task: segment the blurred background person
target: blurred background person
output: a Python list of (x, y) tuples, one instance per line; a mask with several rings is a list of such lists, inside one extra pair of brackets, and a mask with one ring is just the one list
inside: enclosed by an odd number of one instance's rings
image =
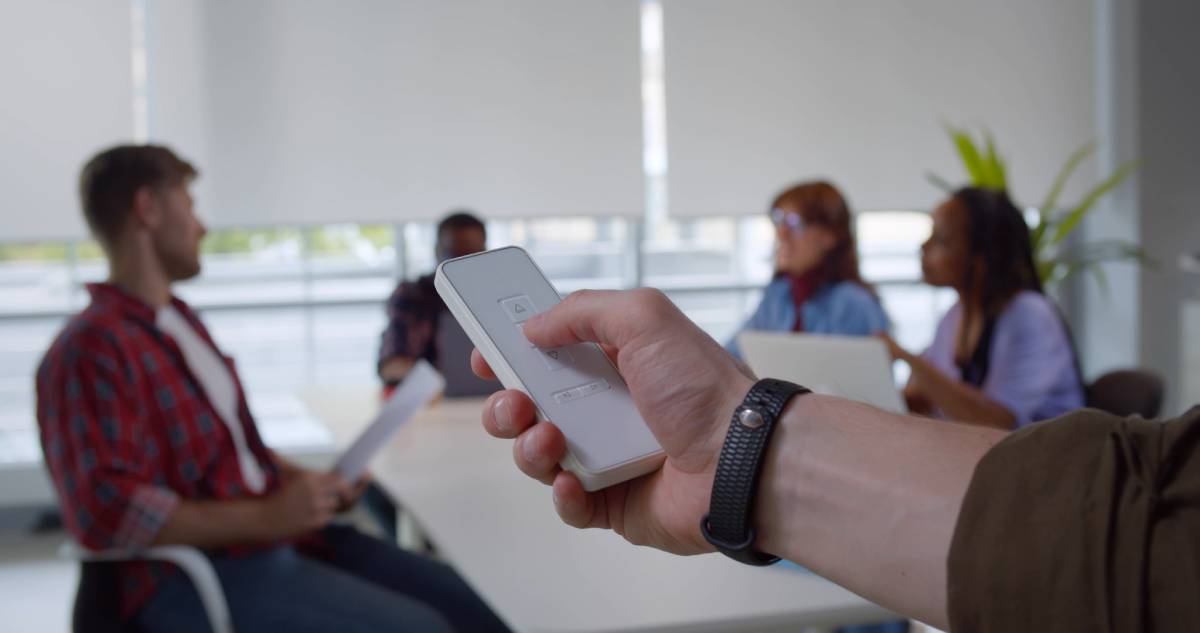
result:
[(771, 205), (770, 216), (775, 228), (775, 276), (765, 289), (760, 303), (750, 318), (731, 338), (725, 347), (740, 358), (737, 335), (746, 330), (758, 330), (837, 335), (869, 335), (888, 331), (889, 321), (877, 296), (860, 276), (856, 244), (851, 227), (851, 214), (844, 196), (829, 182), (815, 181), (792, 186), (778, 195)]
[(921, 249), (922, 279), (930, 285), (955, 289), (959, 299), (940, 321), (933, 342), (922, 355), (911, 354), (884, 335), (894, 357), (907, 363), (913, 372), (903, 393), (912, 412), (1009, 429), (1060, 415), (1084, 406), (1084, 390), (1070, 333), (1055, 304), (1044, 295), (1033, 259), (1028, 225), (1006, 193), (973, 187), (960, 189), (934, 210), (932, 233)]
[[(165, 146), (124, 144), (96, 154), (83, 168), (78, 185), (84, 214), (109, 263), (109, 281), (88, 285), (92, 303), (69, 321), (45, 355), (36, 377), (38, 421), (46, 465), (57, 490), (64, 523), (74, 540), (89, 550), (131, 552), (154, 546), (183, 545), (204, 550), (226, 595), (233, 624), (243, 630), (508, 630), (451, 567), (332, 521), (335, 515), (351, 508), (366, 487), (366, 479), (347, 483), (335, 472), (308, 469), (284, 459), (264, 444), (233, 360), (219, 348), (194, 310), (172, 292), (173, 285), (201, 274), (201, 243), (207, 231), (194, 212), (190, 187), (199, 171)], [(131, 559), (115, 563), (120, 616), (143, 631), (190, 631), (208, 629), (200, 596), (183, 573), (164, 563)]]
[[(470, 351), (473, 347), (465, 333), (452, 316), (434, 287), (434, 273), (429, 273), (413, 281), (404, 281), (399, 284), (387, 302), (387, 326), (382, 334), (377, 365), (378, 373), (384, 384), (385, 395), (390, 394), (417, 361), (424, 359), (440, 371), (446, 380), (445, 395), (449, 397), (485, 396), (501, 388), (498, 382), (481, 380), (471, 372), (469, 364)], [(478, 217), (467, 211), (456, 211), (441, 220), (437, 227), (435, 252), (437, 263), (487, 250), (486, 226)]]

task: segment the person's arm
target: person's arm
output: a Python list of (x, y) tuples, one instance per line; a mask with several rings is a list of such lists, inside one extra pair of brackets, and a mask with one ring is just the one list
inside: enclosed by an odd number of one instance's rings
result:
[(808, 395), (793, 399), (773, 437), (761, 480), (755, 521), (761, 549), (799, 563), (876, 603), (941, 628), (946, 629), (946, 566), (955, 524), (975, 464), (1005, 434), (996, 430), (886, 413), (863, 404), (817, 395)]
[(300, 470), (277, 491), (264, 497), (217, 501), (183, 500), (178, 502), (154, 537), (152, 545), (182, 544), (202, 548), (213, 548), (292, 538), (323, 527), (329, 523), (339, 508), (342, 499), (351, 493), (336, 474)]
[[(769, 451), (755, 514), (760, 548), (799, 562), (890, 609), (945, 627), (946, 621), (945, 566), (958, 511), (975, 463), (1004, 435), (1001, 431), (889, 414), (864, 405), (825, 396), (804, 395), (788, 406)], [(557, 467), (565, 451), (565, 438), (551, 422), (537, 422), (535, 407), (525, 394), (511, 390), (493, 394), (484, 410), (483, 425), (494, 436), (517, 439), (513, 454), (519, 470), (553, 487), (556, 512), (569, 525), (613, 529), (632, 542), (684, 555), (714, 551), (699, 532), (699, 519), (707, 511), (717, 458), (732, 414), (753, 383), (721, 348), (678, 311), (660, 292), (642, 290), (625, 293), (592, 291), (574, 294), (549, 312), (527, 321), (524, 330), (533, 343), (545, 348), (587, 340), (609, 345), (638, 407), (668, 456), (661, 471), (590, 494), (584, 492), (577, 478)], [(490, 371), (477, 352), (472, 359), (477, 372), (490, 377)]]
[(917, 405), (926, 405), (924, 411), (913, 408), (913, 412), (926, 412), (935, 407), (941, 410), (950, 419), (970, 424), (993, 427), (1003, 430), (1011, 430), (1015, 427), (1017, 419), (1010, 410), (977, 388), (943, 373), (928, 359), (910, 352), (899, 346), (889, 335), (879, 333), (878, 337), (886, 343), (893, 358), (907, 363), (912, 371), (909, 382), (905, 389), (906, 400)]
[(959, 516), (948, 562), (949, 630), (985, 633), (1015, 631), (1120, 631), (1200, 632), (1200, 521), (1200, 407), (1181, 418), (1167, 421), (1127, 419), (1087, 409), (1021, 429), (990, 451), (978, 465)]
[[(954, 631), (1198, 630), (1200, 614), (1195, 598), (1200, 566), (1188, 564), (1200, 546), (1196, 491), (1200, 489), (1200, 409), (1183, 420), (1164, 423), (1117, 419), (1089, 410), (1006, 434), (998, 430), (889, 414), (861, 404), (810, 393), (789, 403), (768, 449), (753, 518), (760, 549), (793, 559), (890, 609)], [(557, 466), (566, 449), (564, 436), (551, 421), (538, 421), (534, 404), (520, 391), (494, 393), (483, 410), (482, 425), (494, 436), (514, 439), (514, 462), (527, 475), (552, 486), (555, 509), (571, 526), (612, 529), (631, 542), (681, 554), (713, 552), (700, 533), (699, 521), (708, 508), (716, 463), (732, 414), (754, 381), (659, 292), (578, 292), (523, 327), (530, 340), (543, 348), (591, 340), (608, 346), (638, 408), (668, 456), (660, 471), (592, 493), (585, 493), (577, 479)], [(492, 375), (478, 352), (471, 359), (478, 374)]]
[(991, 398), (981, 390), (967, 383), (944, 374), (925, 358), (907, 353), (902, 359), (910, 365), (919, 396), (939, 409), (950, 419), (970, 424), (993, 427), (1004, 430), (1012, 430), (1016, 424), (1016, 417), (1008, 408)]
[(201, 548), (214, 548), (268, 541), (283, 536), (273, 529), (277, 527), (270, 519), (262, 499), (249, 498), (237, 500), (215, 501), (179, 501), (149, 545), (188, 545)]
[[(340, 496), (336, 510), (339, 514), (349, 510), (356, 504), (372, 481), (371, 473), (365, 473), (355, 482), (342, 482), (348, 485), (339, 489)], [(322, 471), (315, 471), (301, 466), (272, 450), (268, 449), (279, 470), (282, 481), (286, 483), (298, 477), (311, 474), (320, 475)]]
[(910, 413), (920, 415), (931, 415), (934, 411), (928, 399), (920, 392), (919, 388), (910, 375), (910, 377), (905, 386), (902, 393)]
[(398, 356), (393, 356), (379, 362), (378, 373), (381, 379), (386, 383), (397, 383), (403, 380), (411, 370), (415, 363), (413, 358)]
[(272, 449), (267, 449), (279, 472), (281, 480), (286, 481), (293, 478), (296, 475), (304, 471), (303, 467), (295, 463)]
[(149, 456), (155, 438), (148, 431), (136, 405), (138, 392), (116, 364), (122, 355), (101, 333), (85, 331), (52, 347), (37, 374), (37, 419), (47, 468), (57, 491), (64, 524), (75, 540), (89, 550), (132, 549), (148, 546), (180, 502), (175, 491), (155, 481)]
[(417, 333), (413, 331), (417, 310), (411, 297), (412, 289), (408, 283), (400, 283), (389, 298), (386, 305), (387, 323), (381, 336), (377, 362), (377, 373), (382, 381), (393, 384), (403, 380), (417, 360), (419, 353), (414, 353), (411, 337)]

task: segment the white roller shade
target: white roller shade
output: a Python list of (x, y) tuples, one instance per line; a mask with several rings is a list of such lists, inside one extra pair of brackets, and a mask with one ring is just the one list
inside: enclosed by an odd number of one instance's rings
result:
[(196, 159), (203, 173), (198, 204), (211, 223), (220, 226), (387, 221), (436, 217), (452, 207), (469, 207), (488, 217), (598, 214), (636, 215), (642, 212), (638, 4), (636, 0), (520, 0), (500, 2), (454, 0), (357, 0), (346, 2), (195, 0), (190, 2), (154, 1), (151, 5), (151, 136)]
[(763, 213), (775, 192), (795, 181), (821, 177), (835, 181), (857, 209), (928, 209), (941, 195), (924, 177), (929, 169), (956, 183), (966, 179), (941, 124), (990, 128), (1010, 163), (1010, 187), (1020, 203), (1039, 204), (1060, 165), (1075, 148), (1094, 137), (1093, 9), (1090, 0), (1012, 0), (1004, 2), (961, 0), (848, 1), (844, 0), (664, 0), (664, 34), (670, 211), (675, 215)]
[(78, 238), (88, 234), (76, 196), (78, 171), (91, 154), (106, 146), (130, 140), (133, 131), (131, 11), (129, 1), (115, 0), (72, 2), (61, 0), (41, 0), (34, 2), (5, 2), (0, 9), (0, 174), (0, 241), (52, 240)]

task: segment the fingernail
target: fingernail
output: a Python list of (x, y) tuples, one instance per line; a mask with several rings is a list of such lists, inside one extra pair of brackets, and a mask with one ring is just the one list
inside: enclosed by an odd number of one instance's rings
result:
[(506, 399), (501, 397), (496, 400), (493, 405), (493, 416), (497, 426), (501, 431), (508, 432), (511, 430), (511, 418), (508, 405)]
[(555, 507), (561, 509), (563, 504), (559, 494), (556, 489), (552, 486), (552, 496), (553, 502)]
[(522, 440), (522, 453), (527, 461), (531, 463), (536, 463), (540, 460), (540, 456), (536, 446), (529, 436), (525, 436)]

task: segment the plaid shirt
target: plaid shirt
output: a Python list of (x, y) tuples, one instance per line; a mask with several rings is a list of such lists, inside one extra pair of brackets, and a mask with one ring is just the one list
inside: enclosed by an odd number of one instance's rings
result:
[[(83, 546), (92, 550), (141, 548), (150, 545), (181, 499), (218, 500), (247, 497), (230, 433), (187, 366), (177, 344), (155, 326), (155, 310), (110, 284), (89, 285), (93, 303), (69, 322), (45, 355), (37, 375), (37, 414), (44, 456), (57, 491), (66, 527)], [(130, 617), (154, 592), (158, 583), (172, 570), (163, 563), (137, 562), (120, 564), (119, 577), (123, 613)], [(267, 476), (266, 494), (279, 487), (279, 475), (271, 452), (262, 444), (231, 359), (225, 357), (238, 389), (240, 417), (248, 444)], [(173, 304), (208, 344), (216, 346), (196, 315), (181, 300), (173, 299)]]
[(378, 359), (379, 369), (388, 360), (398, 357), (427, 360), (431, 364), (437, 367), (437, 350), (436, 340), (438, 315), (447, 308), (435, 288), (432, 274), (411, 282), (401, 282), (389, 299), (386, 307), (388, 322), (382, 335)]

